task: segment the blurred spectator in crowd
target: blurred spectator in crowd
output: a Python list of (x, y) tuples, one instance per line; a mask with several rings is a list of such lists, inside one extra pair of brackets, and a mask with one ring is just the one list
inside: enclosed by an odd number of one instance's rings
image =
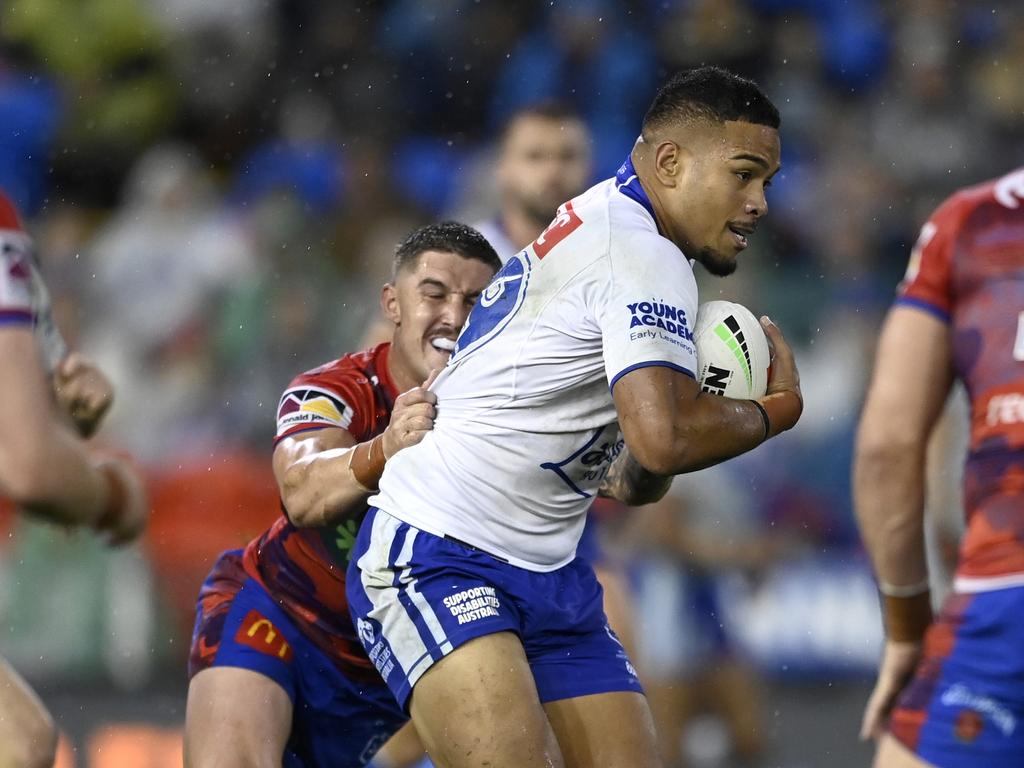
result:
[(498, 198), (497, 210), (485, 220), (477, 224), (477, 229), (486, 237), (504, 261), (533, 241), (553, 220), (560, 205), (583, 191), (591, 175), (591, 137), (586, 124), (575, 111), (558, 102), (543, 102), (521, 108), (510, 117), (498, 140), (498, 156), (492, 171)]
[(244, 279), (258, 266), (250, 241), (219, 205), (210, 178), (193, 150), (184, 145), (166, 144), (153, 148), (139, 159), (125, 185), (121, 210), (100, 229), (89, 248), (94, 277), (92, 301), (105, 310), (92, 319), (86, 341), (109, 371), (115, 384), (123, 385), (125, 409), (110, 423), (115, 438), (147, 462), (155, 463), (182, 452), (211, 447), (223, 433), (217, 430), (221, 406), (209, 396), (217, 392), (212, 341), (218, 303), (230, 286)]

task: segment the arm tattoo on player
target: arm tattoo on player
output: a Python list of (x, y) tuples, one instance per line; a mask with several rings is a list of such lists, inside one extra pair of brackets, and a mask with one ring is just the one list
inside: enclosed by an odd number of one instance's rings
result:
[(672, 476), (659, 475), (648, 471), (633, 458), (627, 447), (625, 446), (610, 466), (607, 474), (598, 491), (599, 496), (615, 499), (629, 506), (638, 506), (655, 502), (664, 496), (671, 484)]

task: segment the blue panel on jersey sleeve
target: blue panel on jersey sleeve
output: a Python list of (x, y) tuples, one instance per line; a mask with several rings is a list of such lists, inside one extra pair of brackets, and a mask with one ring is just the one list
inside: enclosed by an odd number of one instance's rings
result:
[(631, 365), (617, 373), (611, 380), (609, 386), (609, 390), (613, 391), (616, 383), (625, 375), (638, 369), (655, 366), (666, 367), (684, 374), (695, 379), (697, 378), (694, 372), (689, 369), (671, 362), (659, 360), (653, 360), (638, 363)]
[(526, 250), (509, 259), (484, 290), (470, 314), (466, 324), (457, 340), (450, 363), (487, 343), (503, 329), (514, 316), (522, 304), (525, 297), (532, 265)]
[(0, 324), (7, 325), (29, 325), (33, 324), (35, 318), (31, 312), (26, 310), (17, 309), (5, 310), (0, 308)]
[(896, 299), (894, 305), (913, 307), (922, 310), (947, 323), (951, 320), (950, 314), (946, 311), (926, 301), (914, 297), (902, 296)]

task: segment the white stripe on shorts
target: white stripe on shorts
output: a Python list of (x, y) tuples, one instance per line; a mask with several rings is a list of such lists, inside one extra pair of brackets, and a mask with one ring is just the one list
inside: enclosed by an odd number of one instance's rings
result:
[(956, 593), (977, 593), (1024, 586), (1024, 573), (1014, 573), (1000, 576), (986, 577), (965, 577), (959, 576), (954, 579), (953, 588)]
[(443, 655), (450, 653), (453, 649), (434, 611), (426, 599), (416, 588), (416, 579), (412, 577), (410, 564), (415, 540), (420, 531), (410, 525), (403, 547), (395, 564), (396, 569), (401, 568), (399, 575), (399, 581), (406, 586), (406, 592), (425, 623)]
[(399, 589), (394, 586), (394, 573), (399, 570), (399, 580), (426, 624), (435, 642), (442, 643), (441, 650), (446, 654), (452, 650), (434, 613), (424, 598), (415, 588), (415, 580), (410, 578), (409, 562), (418, 529), (410, 528), (407, 532), (394, 568), (389, 567), (389, 559), (401, 521), (379, 510), (373, 520), (370, 545), (358, 562), (362, 586), (373, 607), (369, 615), (380, 624), (384, 636), (411, 687), (434, 662), (407, 608), (399, 601)]

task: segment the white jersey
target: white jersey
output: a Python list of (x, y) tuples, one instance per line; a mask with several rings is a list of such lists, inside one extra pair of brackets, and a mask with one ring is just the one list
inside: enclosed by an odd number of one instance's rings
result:
[(31, 239), (20, 230), (0, 229), (0, 325), (18, 324), (32, 327), (47, 372), (52, 373), (56, 366), (67, 353), (67, 347), (53, 320), (50, 296), (32, 254)]
[(618, 174), (562, 206), (555, 220), (535, 242), (511, 258), (483, 292), (468, 319), (449, 362), (433, 386), (439, 402), (434, 429), (419, 443), (390, 458), (371, 504), (416, 527), (436, 535), (452, 537), (526, 569), (549, 572), (572, 561), (586, 512), (622, 443), (611, 392), (619, 377), (644, 366), (666, 366), (693, 376), (698, 364), (692, 335), (698, 303), (696, 282), (688, 260), (672, 242), (660, 235), (647, 198), (628, 162)]

